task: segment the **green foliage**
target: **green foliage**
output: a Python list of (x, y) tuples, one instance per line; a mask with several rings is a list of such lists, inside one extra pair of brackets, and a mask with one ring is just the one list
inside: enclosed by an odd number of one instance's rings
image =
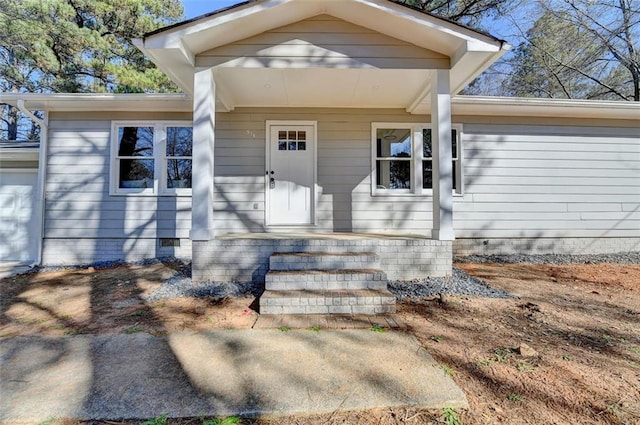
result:
[(311, 331), (316, 332), (320, 332), (320, 327), (316, 326), (313, 326), (308, 329)]
[(516, 364), (516, 369), (521, 372), (530, 372), (534, 370), (534, 368), (532, 365), (525, 361), (521, 361)]
[[(0, 92), (59, 92), (177, 92), (175, 85), (161, 72), (133, 45), (131, 40), (153, 30), (175, 22), (182, 17), (183, 9), (179, 0), (0, 0)], [(37, 140), (39, 128), (23, 118), (16, 108), (1, 104), (1, 138)]]
[(521, 395), (514, 393), (510, 393), (507, 395), (507, 399), (514, 402), (519, 403), (523, 402), (524, 400), (524, 399)]
[(378, 333), (382, 333), (386, 332), (386, 328), (378, 324), (373, 324), (370, 329), (373, 332)]
[(498, 348), (494, 350), (494, 352), (492, 360), (496, 361), (501, 363), (506, 361), (513, 356), (513, 351), (509, 348)]
[(514, 69), (507, 81), (507, 88), (512, 95), (541, 97), (626, 100), (640, 101), (640, 58), (636, 47), (640, 38), (640, 9), (633, 0), (606, 0), (597, 2), (590, 0), (559, 0), (552, 2), (540, 2), (537, 17), (533, 25), (524, 35), (525, 41), (516, 48), (511, 63)]
[(452, 377), (455, 375), (455, 371), (453, 369), (446, 365), (440, 365), (440, 367), (446, 375)]
[(455, 408), (447, 407), (443, 408), (443, 413), (442, 418), (445, 424), (450, 425), (461, 425), (462, 423)]
[(145, 33), (174, 22), (181, 18), (183, 10), (179, 0), (20, 0), (0, 0), (0, 85), (4, 91), (53, 92), (114, 92), (137, 91), (174, 91), (175, 87), (131, 43), (132, 39), (141, 37)]
[(127, 334), (131, 334), (138, 333), (143, 331), (142, 327), (137, 324), (134, 325), (129, 327), (128, 327), (122, 330), (122, 333)]
[(216, 418), (208, 420), (203, 420), (202, 425), (236, 425), (240, 424), (240, 418), (239, 418), (235, 416), (229, 416), (231, 417), (223, 418)]
[(154, 418), (148, 420), (141, 423), (141, 425), (167, 425), (168, 423), (167, 413), (162, 413), (162, 414)]
[(291, 328), (287, 326), (280, 326), (278, 329), (282, 332), (286, 333), (292, 330), (291, 329)]

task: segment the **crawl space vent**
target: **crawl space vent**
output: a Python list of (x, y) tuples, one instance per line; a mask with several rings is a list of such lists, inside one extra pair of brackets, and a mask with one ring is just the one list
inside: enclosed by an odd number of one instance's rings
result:
[(163, 247), (180, 247), (180, 239), (174, 238), (161, 238), (160, 241), (160, 246)]

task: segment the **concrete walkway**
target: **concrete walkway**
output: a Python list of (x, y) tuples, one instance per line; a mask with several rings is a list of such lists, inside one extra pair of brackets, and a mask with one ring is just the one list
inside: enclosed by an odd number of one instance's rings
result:
[(0, 421), (41, 421), (51, 417), (101, 420), (140, 419), (154, 417), (166, 412), (171, 417), (245, 415), (249, 416), (330, 412), (334, 411), (410, 405), (428, 408), (468, 407), (463, 393), (410, 334), (402, 332), (377, 333), (367, 330), (322, 331), (300, 330), (285, 332), (278, 330), (229, 330), (203, 333), (183, 333), (160, 337), (143, 334), (86, 335), (63, 337), (21, 337), (0, 339)]

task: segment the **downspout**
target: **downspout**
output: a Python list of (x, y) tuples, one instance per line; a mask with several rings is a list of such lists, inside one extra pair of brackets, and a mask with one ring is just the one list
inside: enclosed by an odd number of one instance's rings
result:
[(36, 260), (30, 267), (40, 265), (42, 261), (44, 228), (45, 204), (45, 180), (46, 174), (47, 152), (48, 130), (48, 112), (44, 110), (44, 119), (39, 118), (29, 110), (26, 107), (23, 99), (17, 99), (17, 108), (40, 127), (40, 142), (39, 151), (38, 174), (37, 192), (39, 203), (37, 210), (36, 222), (38, 223), (38, 240)]

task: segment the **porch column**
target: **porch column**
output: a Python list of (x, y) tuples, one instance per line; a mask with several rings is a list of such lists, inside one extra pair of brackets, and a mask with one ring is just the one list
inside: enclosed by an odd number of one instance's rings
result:
[(433, 153), (433, 228), (432, 238), (438, 240), (454, 240), (454, 234), (452, 222), (453, 200), (452, 192), (453, 186), (452, 176), (451, 117), (450, 70), (435, 70), (431, 82), (431, 110)]
[(194, 74), (193, 133), (192, 166), (192, 226), (190, 236), (193, 241), (208, 241), (215, 237), (213, 214), (214, 184), (214, 163), (216, 95), (215, 90), (215, 84), (212, 69), (196, 69)]

